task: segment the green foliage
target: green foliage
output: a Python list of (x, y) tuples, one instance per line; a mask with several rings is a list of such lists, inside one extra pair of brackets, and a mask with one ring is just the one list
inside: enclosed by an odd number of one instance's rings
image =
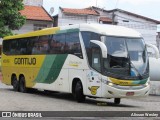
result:
[(19, 11), (24, 9), (24, 7), (22, 1), (24, 0), (0, 0), (0, 37), (9, 36), (7, 35), (12, 35), (12, 31), (10, 30), (13, 30), (20, 29), (23, 25), (24, 24), (26, 19), (25, 16), (22, 16)]

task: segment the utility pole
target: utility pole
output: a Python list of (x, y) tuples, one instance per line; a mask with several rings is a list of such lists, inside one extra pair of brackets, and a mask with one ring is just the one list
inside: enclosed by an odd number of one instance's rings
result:
[(43, 6), (43, 0), (42, 1), (42, 5), (40, 6)]
[(114, 26), (115, 22), (115, 14), (113, 10), (112, 17), (112, 23)]
[(97, 6), (97, 0), (96, 1), (96, 8)]

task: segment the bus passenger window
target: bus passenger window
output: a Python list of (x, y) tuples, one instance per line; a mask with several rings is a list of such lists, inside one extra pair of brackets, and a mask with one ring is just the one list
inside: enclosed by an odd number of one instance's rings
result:
[(2, 46), (3, 50), (3, 53), (7, 55), (10, 55), (11, 42), (12, 41), (3, 41), (3, 48)]
[(64, 54), (65, 49), (64, 51), (65, 41), (65, 34), (56, 34), (58, 35), (54, 35), (51, 41), (50, 46), (50, 54)]
[(34, 44), (32, 50), (32, 54), (47, 54), (49, 49), (49, 45), (48, 44), (49, 40), (49, 36), (40, 36), (39, 39), (35, 39), (34, 42)]
[(27, 45), (28, 39), (24, 38), (26, 39), (21, 39), (19, 40), (19, 44), (18, 48), (20, 52), (21, 55), (27, 54)]
[(74, 32), (72, 33), (67, 33), (66, 36), (66, 41), (65, 50), (67, 54), (72, 54), (77, 56), (81, 58), (82, 58), (81, 43), (80, 45), (79, 34), (78, 32)]
[(15, 55), (19, 54), (18, 45), (18, 41), (16, 39), (11, 41), (11, 45), (10, 54), (12, 55), (16, 54)]
[(40, 54), (41, 53), (40, 50), (40, 46), (36, 45), (34, 45), (32, 49), (32, 54)]

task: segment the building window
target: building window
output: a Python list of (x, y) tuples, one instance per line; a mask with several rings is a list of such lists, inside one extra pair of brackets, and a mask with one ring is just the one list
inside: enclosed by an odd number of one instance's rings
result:
[(46, 28), (47, 28), (47, 25), (45, 24), (34, 24), (33, 28), (34, 26), (34, 31), (39, 30)]
[(123, 22), (129, 22), (129, 20), (123, 20)]

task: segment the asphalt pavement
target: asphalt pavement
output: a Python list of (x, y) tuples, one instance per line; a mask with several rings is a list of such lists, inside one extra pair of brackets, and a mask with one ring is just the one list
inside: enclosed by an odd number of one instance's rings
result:
[[(158, 111), (158, 117), (153, 117), (154, 120), (158, 120), (160, 116), (160, 96), (155, 96), (151, 95), (147, 97), (139, 98), (134, 98), (122, 99), (121, 104), (119, 105), (114, 105), (113, 100), (114, 99), (97, 99), (87, 98), (85, 103), (77, 103), (74, 99), (72, 95), (67, 93), (46, 93), (43, 91), (31, 91), (27, 93), (22, 93), (13, 91), (12, 86), (7, 86), (0, 82), (0, 100), (1, 102), (0, 107), (0, 111), (54, 111), (54, 112), (58, 111), (63, 112), (63, 115), (67, 113), (67, 112), (78, 111), (82, 116), (84, 115), (86, 116), (92, 113), (93, 113), (92, 117), (89, 117), (85, 118), (88, 119), (95, 119), (98, 117), (93, 117), (94, 115), (100, 116), (97, 118), (104, 120), (104, 118), (100, 117), (101, 114), (111, 114), (109, 115), (115, 114), (112, 118), (110, 117), (106, 119), (114, 119), (113, 117), (117, 115), (121, 115), (122, 113), (127, 116), (131, 116), (132, 112), (136, 114), (140, 113), (138, 112), (149, 113), (147, 112), (154, 113), (155, 111), (155, 115)], [(75, 119), (79, 120), (83, 119), (83, 117), (75, 117)], [(123, 120), (128, 119), (121, 117), (118, 119)], [(151, 117), (146, 117), (148, 118), (144, 118), (147, 120), (151, 119)], [(138, 119), (143, 120), (142, 116)], [(91, 113), (87, 113), (86, 111), (91, 111)], [(56, 115), (60, 114), (59, 112), (53, 114), (57, 114)], [(59, 116), (58, 118), (54, 118), (56, 119), (60, 119)], [(109, 113), (112, 112), (114, 113)], [(133, 119), (135, 118), (134, 116)], [(66, 118), (69, 119), (71, 118)]]

